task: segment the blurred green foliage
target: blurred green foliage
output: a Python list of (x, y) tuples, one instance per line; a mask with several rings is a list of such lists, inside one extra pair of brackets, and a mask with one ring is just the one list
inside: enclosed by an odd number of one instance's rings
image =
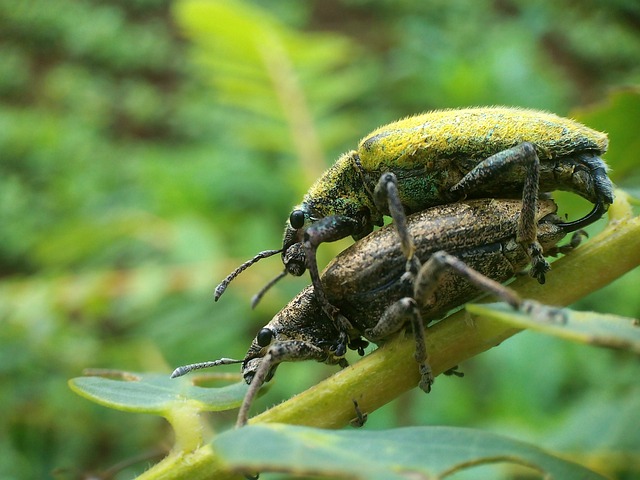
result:
[[(107, 410), (72, 394), (65, 382), (90, 366), (168, 372), (174, 365), (243, 354), (255, 331), (305, 284), (305, 279), (282, 281), (253, 313), (248, 307), (249, 298), (280, 268), (278, 260), (265, 261), (241, 275), (218, 305), (212, 304), (212, 287), (237, 264), (260, 250), (279, 247), (284, 219), (318, 173), (373, 128), (406, 115), (438, 107), (503, 104), (549, 109), (561, 115), (604, 100), (611, 88), (640, 85), (640, 6), (636, 0), (544, 0), (448, 1), (280, 0), (271, 2), (170, 0), (0, 0), (0, 384), (1, 478), (78, 478), (99, 471), (107, 479), (110, 466), (148, 451), (152, 457), (171, 442), (162, 420)], [(638, 473), (619, 452), (639, 451), (640, 441), (628, 422), (637, 410), (637, 359), (527, 333), (463, 366), (465, 379), (441, 379), (429, 398), (413, 391), (370, 417), (370, 428), (412, 424), (476, 425), (571, 452), (594, 452), (584, 460), (622, 478)], [(637, 147), (615, 153), (617, 139), (637, 142), (638, 97), (612, 96), (629, 111), (623, 118), (590, 117), (589, 108), (577, 111), (587, 124), (611, 132), (613, 179), (631, 190), (638, 187)], [(578, 307), (640, 318), (637, 270), (585, 300)], [(259, 408), (292, 395), (332, 371), (328, 366), (287, 364)], [(146, 467), (144, 461), (121, 471), (116, 478), (129, 478)], [(345, 242), (322, 248), (325, 260), (344, 247)], [(230, 425), (231, 416), (213, 416), (215, 427)], [(580, 422), (586, 412), (602, 421)]]

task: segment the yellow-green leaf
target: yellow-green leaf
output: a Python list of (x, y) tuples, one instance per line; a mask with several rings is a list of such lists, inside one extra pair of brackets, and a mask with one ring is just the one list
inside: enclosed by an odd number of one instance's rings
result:
[(556, 321), (545, 319), (537, 319), (531, 316), (516, 311), (501, 302), (493, 304), (471, 304), (466, 307), (470, 313), (481, 315), (505, 322), (519, 328), (527, 328), (563, 338), (574, 341), (601, 346), (629, 350), (640, 355), (640, 324), (638, 320), (607, 314), (592, 312), (580, 312), (567, 309), (562, 310), (566, 321)]

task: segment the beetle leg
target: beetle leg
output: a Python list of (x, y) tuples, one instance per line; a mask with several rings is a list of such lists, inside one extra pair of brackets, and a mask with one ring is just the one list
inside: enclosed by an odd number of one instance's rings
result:
[(274, 367), (283, 362), (314, 360), (322, 362), (328, 357), (326, 351), (307, 342), (296, 340), (274, 342), (269, 346), (259, 366), (250, 381), (248, 389), (239, 411), (236, 425), (236, 429), (247, 424), (249, 409), (260, 388), (265, 382), (270, 373)]
[(455, 365), (455, 366), (443, 372), (444, 376), (455, 376), (461, 378), (465, 376), (464, 372), (460, 371), (458, 365)]
[(452, 270), (464, 278), (477, 287), (496, 296), (516, 309), (520, 307), (522, 300), (514, 291), (491, 279), (473, 269), (456, 257), (443, 251), (438, 251), (432, 255), (419, 272), (414, 283), (414, 297), (420, 302), (431, 297), (439, 286), (440, 277), (448, 270)]
[(366, 422), (369, 415), (365, 412), (363, 413), (359, 406), (358, 402), (354, 399), (352, 399), (356, 415), (356, 417), (349, 422), (352, 427), (357, 428), (361, 428)]
[(549, 271), (551, 267), (544, 257), (544, 253), (542, 247), (538, 241), (537, 241), (526, 244), (526, 250), (531, 262), (531, 267), (529, 271), (530, 276), (537, 279), (540, 284), (545, 284), (545, 274)]
[(545, 251), (545, 255), (556, 257), (560, 254), (566, 254), (570, 252), (579, 246), (582, 240), (582, 237), (588, 237), (588, 233), (583, 230), (578, 230), (573, 234), (569, 243), (564, 245), (559, 246), (555, 246)]
[(369, 342), (359, 337), (356, 338), (352, 338), (349, 343), (348, 347), (352, 350), (357, 350), (357, 351), (360, 356), (364, 356), (365, 354), (365, 349), (369, 344)]
[(544, 305), (532, 300), (523, 300), (516, 292), (484, 275), (470, 267), (458, 258), (443, 251), (439, 251), (433, 254), (420, 270), (414, 284), (414, 296), (420, 303), (423, 298), (430, 298), (438, 287), (440, 278), (447, 269), (452, 270), (478, 288), (496, 297), (500, 300), (508, 304), (515, 309), (542, 321), (563, 321), (564, 317), (562, 310)]
[(374, 192), (374, 197), (376, 205), (382, 212), (388, 207), (389, 213), (393, 220), (397, 232), (400, 237), (401, 246), (403, 253), (407, 259), (407, 272), (416, 273), (420, 267), (419, 261), (415, 255), (415, 244), (413, 238), (409, 233), (407, 225), (407, 217), (398, 192), (397, 181), (395, 174), (391, 172), (387, 172), (381, 176)]
[(522, 207), (519, 220), (516, 239), (526, 250), (531, 260), (532, 267), (529, 273), (542, 284), (545, 280), (544, 274), (551, 269), (543, 254), (542, 248), (537, 239), (537, 229), (536, 218), (539, 189), (540, 162), (534, 146), (528, 142), (524, 142), (516, 146), (497, 153), (480, 162), (455, 185), (451, 189), (451, 193), (463, 197), (477, 190), (483, 190), (482, 186), (493, 182), (500, 174), (518, 165), (525, 168), (522, 202)]
[(426, 337), (424, 324), (416, 300), (410, 297), (404, 297), (393, 304), (386, 310), (376, 325), (369, 329), (365, 330), (365, 337), (372, 341), (384, 339), (397, 332), (408, 322), (412, 324), (416, 346), (414, 357), (419, 366), (421, 378), (419, 386), (423, 390), (428, 393), (431, 389), (434, 378), (431, 368), (428, 362), (428, 355), (426, 347)]
[(339, 341), (335, 352), (336, 356), (343, 356), (346, 352), (349, 332), (353, 331), (353, 325), (340, 313), (338, 308), (331, 304), (326, 295), (320, 279), (316, 254), (319, 243), (335, 241), (344, 238), (357, 232), (360, 225), (357, 220), (344, 216), (329, 216), (321, 219), (313, 224), (306, 230), (303, 244), (306, 253), (307, 265), (312, 281), (315, 294), (323, 310), (333, 322), (339, 333)]
[[(400, 330), (407, 322), (411, 323), (416, 345), (414, 357), (419, 366), (420, 375), (421, 379), (419, 385), (424, 392), (430, 392), (434, 379), (431, 367), (428, 362), (425, 327), (416, 300), (405, 296), (387, 309), (375, 327), (365, 331), (365, 336), (373, 341), (385, 338)], [(406, 272), (403, 277), (412, 281), (421, 268), (420, 260), (415, 256), (415, 245), (413, 237), (409, 234), (406, 215), (399, 196), (395, 174), (388, 172), (382, 175), (374, 191), (374, 199), (379, 209), (383, 211), (387, 206), (390, 215), (393, 219), (395, 228), (399, 236), (403, 253), (407, 259)]]

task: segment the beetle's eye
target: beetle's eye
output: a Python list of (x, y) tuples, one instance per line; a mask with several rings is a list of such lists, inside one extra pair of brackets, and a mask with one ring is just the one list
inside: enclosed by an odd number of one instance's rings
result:
[(259, 346), (264, 347), (268, 346), (271, 342), (273, 337), (273, 332), (271, 329), (267, 328), (262, 328), (258, 333), (256, 337), (257, 342)]
[(291, 214), (289, 219), (291, 227), (295, 229), (299, 229), (303, 227), (305, 219), (304, 211), (300, 210), (294, 210)]

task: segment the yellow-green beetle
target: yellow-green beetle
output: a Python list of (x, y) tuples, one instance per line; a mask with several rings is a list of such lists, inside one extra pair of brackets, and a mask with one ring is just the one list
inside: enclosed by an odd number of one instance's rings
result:
[[(478, 108), (438, 110), (407, 118), (379, 128), (362, 139), (357, 150), (345, 153), (317, 180), (304, 197), (302, 203), (294, 208), (285, 227), (282, 249), (262, 252), (229, 275), (216, 289), (216, 301), (234, 277), (261, 258), (281, 252), (285, 270), (278, 278), (288, 273), (299, 277), (308, 267), (317, 293), (321, 288), (314, 252), (320, 243), (351, 236), (357, 240), (369, 234), (376, 225), (383, 225), (383, 216), (389, 214), (388, 206), (376, 198), (376, 185), (383, 174), (391, 171), (397, 178), (397, 196), (407, 214), (466, 198), (521, 197), (526, 182), (536, 182), (542, 192), (561, 190), (574, 192), (595, 204), (592, 211), (582, 219), (562, 225), (568, 231), (577, 230), (601, 217), (613, 200), (613, 186), (607, 175), (607, 167), (601, 156), (607, 150), (608, 140), (606, 134), (591, 129), (575, 121), (546, 112), (517, 108), (487, 107)], [(536, 206), (537, 193), (522, 201), (531, 205), (529, 218), (522, 221), (531, 223)], [(535, 224), (528, 237), (535, 239)]]

